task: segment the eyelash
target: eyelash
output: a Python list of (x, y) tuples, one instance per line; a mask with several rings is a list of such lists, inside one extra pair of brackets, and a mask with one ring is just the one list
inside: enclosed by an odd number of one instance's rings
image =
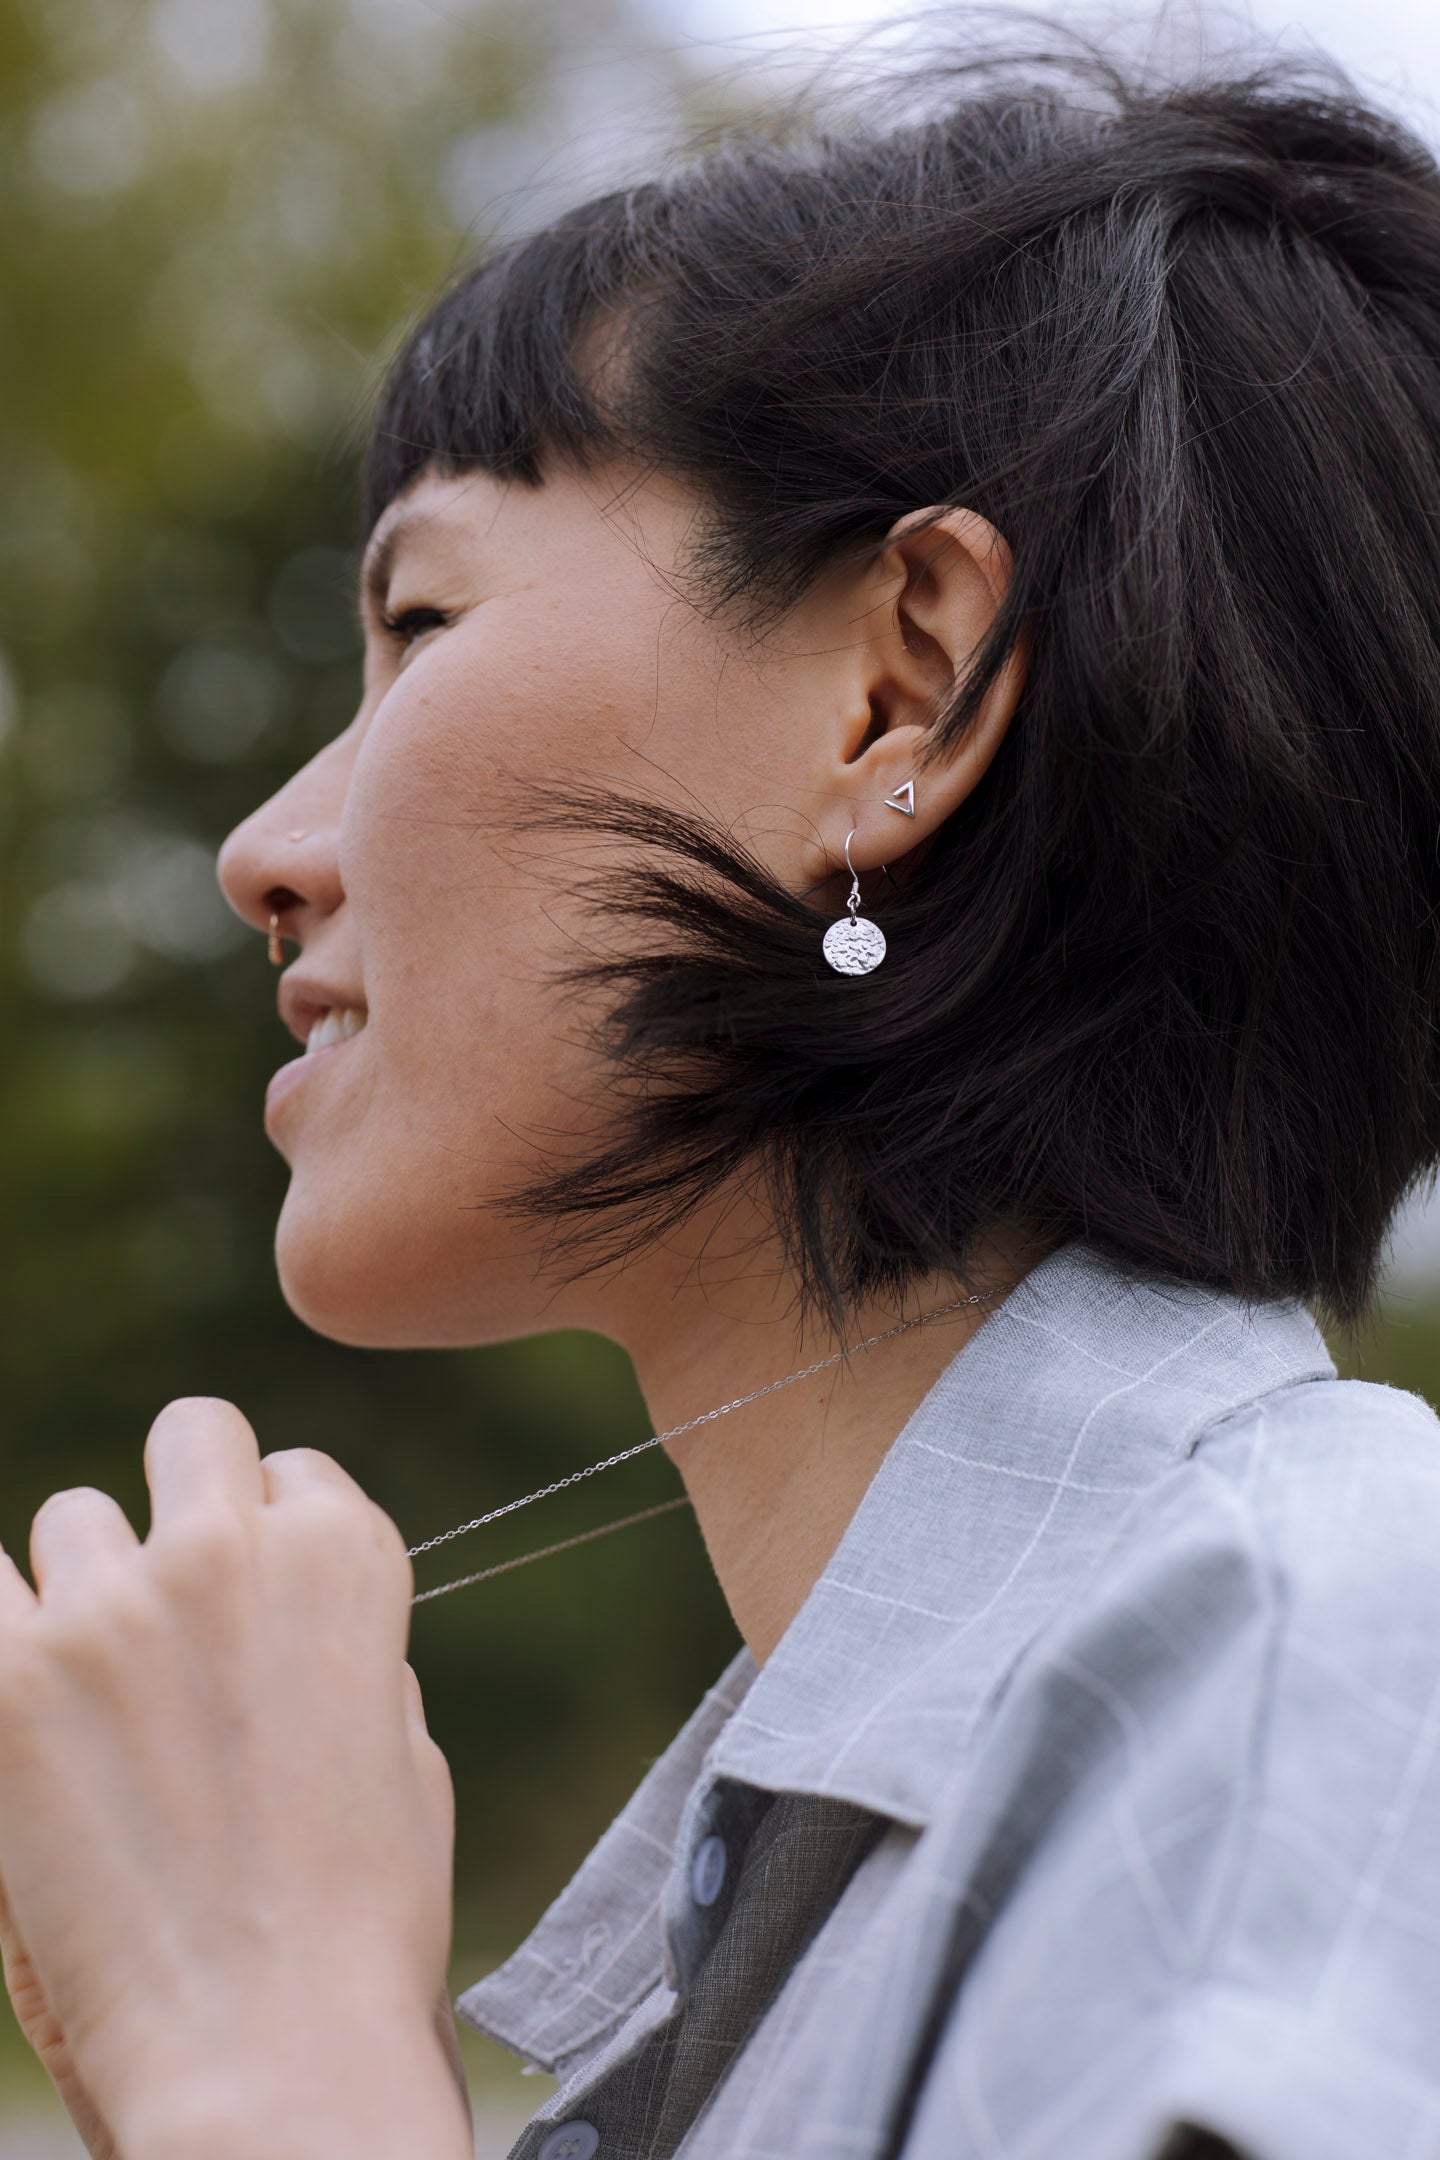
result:
[(429, 607), (417, 606), (404, 610), (395, 616), (383, 615), (381, 619), (382, 628), (388, 637), (407, 648), (424, 629), (444, 625), (448, 618), (440, 611)]

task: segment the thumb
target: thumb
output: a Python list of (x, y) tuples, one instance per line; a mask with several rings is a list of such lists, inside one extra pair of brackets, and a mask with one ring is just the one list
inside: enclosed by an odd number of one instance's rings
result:
[(39, 1975), (19, 1933), (4, 1886), (0, 1880), (0, 1941), (5, 1983), (18, 2024), (28, 2042), (49, 2075), (89, 2154), (100, 2160), (119, 2160), (109, 2131), (77, 2073), (64, 2029), (53, 2009)]
[(407, 1661), (403, 1666), (404, 1707), (406, 1727), (416, 1768), (428, 1802), (434, 1813), (433, 1819), (436, 1836), (448, 1846), (454, 1835), (454, 1799), (452, 1778), (445, 1755), (429, 1734), (419, 1679)]
[(402, 1666), (405, 1714), (407, 1727), (413, 1739), (428, 1739), (429, 1735), (420, 1683), (412, 1665), (407, 1660)]

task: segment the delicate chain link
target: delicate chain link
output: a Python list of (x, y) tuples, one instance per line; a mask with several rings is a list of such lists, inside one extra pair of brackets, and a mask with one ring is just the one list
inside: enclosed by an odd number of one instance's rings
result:
[(544, 1559), (653, 1518), (692, 1505), (687, 1493), (571, 1536), (547, 1546), (506, 1560), (415, 1595), (411, 1604), (419, 1604), (461, 1588), (498, 1576), (536, 1560)]
[[(966, 1295), (927, 1313), (896, 1323), (855, 1345), (844, 1347), (794, 1372), (571, 1473), (407, 1549), (413, 1559), (622, 1464), (802, 1380), (827, 1370), (849, 1357), (909, 1330), (967, 1307), (994, 1300), (999, 1290)], [(411, 1602), (417, 1604), (563, 1550), (688, 1503), (683, 1496), (546, 1547), (417, 1594)]]
[(538, 1501), (545, 1499), (657, 1446), (666, 1435), (648, 1439), (559, 1479), (525, 1496), (508, 1502), (469, 1521), (421, 1542), (409, 1550), (409, 1557), (414, 1558), (492, 1523)]

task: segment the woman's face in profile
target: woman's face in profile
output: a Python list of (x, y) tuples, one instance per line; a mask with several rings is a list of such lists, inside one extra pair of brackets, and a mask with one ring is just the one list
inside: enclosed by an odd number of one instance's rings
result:
[(602, 1323), (595, 1286), (536, 1285), (542, 1239), (493, 1203), (595, 1123), (598, 1113), (582, 1004), (553, 977), (609, 936), (576, 891), (596, 853), (583, 834), (521, 830), (539, 789), (593, 783), (698, 809), (732, 827), (789, 884), (813, 883), (824, 864), (806, 827), (807, 757), (818, 700), (844, 695), (804, 604), (765, 646), (716, 626), (684, 598), (675, 578), (698, 505), (677, 487), (654, 478), (560, 472), (535, 489), (480, 473), (421, 477), (378, 521), (366, 560), (385, 569), (367, 597), (363, 699), (351, 726), (229, 837), (220, 864), (230, 902), (259, 930), (276, 908), (301, 950), (282, 979), (281, 1011), (293, 1034), (318, 1044), (272, 1083), (265, 1124), (292, 1173), (277, 1236), (285, 1296), (306, 1322), (337, 1339), (379, 1346), (464, 1344), (563, 1322)]

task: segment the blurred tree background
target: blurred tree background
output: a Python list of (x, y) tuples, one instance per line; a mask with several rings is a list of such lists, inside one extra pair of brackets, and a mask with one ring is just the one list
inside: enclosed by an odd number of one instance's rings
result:
[[(353, 598), (356, 457), (370, 394), (402, 325), (464, 253), (556, 191), (590, 184), (620, 114), (675, 121), (710, 93), (658, 24), (601, 1), (446, 9), (400, 0), (0, 0), (0, 370), (0, 840), (1, 1204), (0, 1401), (5, 1443), (0, 1539), (22, 1554), (33, 1509), (56, 1486), (93, 1481), (146, 1521), (139, 1444), (163, 1400), (194, 1391), (234, 1397), (270, 1447), (310, 1443), (334, 1452), (417, 1539), (640, 1437), (648, 1428), (627, 1360), (598, 1340), (568, 1334), (475, 1355), (366, 1355), (315, 1339), (287, 1314), (275, 1285), (269, 1242), (285, 1176), (258, 1123), (265, 1078), (287, 1054), (262, 943), (230, 918), (214, 886), (213, 853), (227, 829), (351, 716), (360, 678)], [(456, 1984), (514, 1945), (735, 1646), (691, 1519), (683, 1514), (417, 1611), (412, 1654), (456, 1775), (461, 1823)], [(439, 1557), (420, 1578), (432, 1582), (596, 1520), (586, 1495)], [(653, 1457), (609, 1480), (611, 1513), (670, 1493), (673, 1474)]]
[[(0, 368), (0, 908), (0, 1164), (3, 1168), (0, 1539), (23, 1552), (31, 1514), (57, 1485), (100, 1483), (145, 1523), (139, 1444), (162, 1401), (192, 1391), (236, 1398), (270, 1447), (309, 1442), (337, 1454), (416, 1540), (648, 1431), (628, 1363), (605, 1343), (570, 1334), (471, 1355), (366, 1355), (312, 1338), (283, 1308), (269, 1245), (285, 1176), (258, 1123), (264, 1080), (286, 1053), (263, 945), (228, 917), (213, 882), (213, 852), (227, 829), (349, 718), (357, 693), (355, 472), (367, 402), (402, 325), (468, 249), (601, 177), (619, 113), (632, 158), (637, 112), (664, 130), (729, 96), (650, 14), (607, 0), (442, 8), (415, 0), (0, 0)], [(413, 1654), (460, 1799), (457, 1985), (511, 1947), (574, 1866), (735, 1645), (693, 1525), (683, 1514), (417, 1611)], [(1440, 1336), (1423, 1299), (1365, 1347), (1366, 1373), (1437, 1391)], [(437, 1557), (479, 1565), (596, 1519), (586, 1493), (474, 1546)], [(610, 1480), (606, 1509), (642, 1506), (674, 1486), (651, 1457)], [(13, 2045), (13, 2061), (11, 2116), (35, 2104)]]

